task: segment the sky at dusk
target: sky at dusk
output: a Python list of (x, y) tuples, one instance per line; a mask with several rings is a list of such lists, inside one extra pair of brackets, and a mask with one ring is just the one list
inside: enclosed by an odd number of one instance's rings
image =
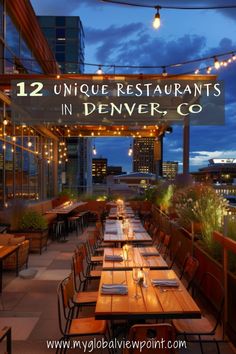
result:
[[(80, 16), (84, 27), (85, 35), (85, 62), (118, 65), (160, 65), (164, 66), (168, 64), (229, 51), (236, 51), (236, 10), (207, 10), (191, 11), (161, 10), (161, 28), (157, 31), (152, 28), (152, 22), (155, 11), (152, 9), (138, 8), (104, 3), (98, 0), (72, 0), (68, 1), (58, 0), (30, 0), (37, 15), (67, 15)], [(225, 126), (191, 126), (191, 170), (196, 170), (200, 167), (206, 166), (209, 158), (216, 157), (236, 157), (236, 61), (229, 66), (218, 71), (219, 79), (224, 81), (225, 86), (226, 104), (225, 110), (226, 116)], [(130, 138), (100, 138), (95, 141), (98, 154), (108, 158), (110, 165), (123, 165), (125, 171), (131, 171), (131, 160), (127, 154), (130, 143)], [(173, 126), (173, 133), (164, 138), (164, 160), (172, 160), (182, 162), (182, 128), (178, 126)], [(236, 4), (236, 0), (207, 0), (203, 1), (187, 0), (159, 0), (158, 5), (212, 6), (217, 5)], [(196, 64), (188, 67), (175, 69), (179, 72), (198, 69)], [(156, 0), (143, 1), (139, 0), (132, 0), (128, 2), (143, 3), (157, 5)], [(85, 67), (85, 72), (94, 72), (97, 68)], [(152, 73), (161, 73), (157, 69), (153, 69)], [(214, 64), (205, 62), (205, 66)], [(112, 69), (108, 69), (107, 73), (112, 73)], [(129, 69), (129, 73), (136, 73)]]

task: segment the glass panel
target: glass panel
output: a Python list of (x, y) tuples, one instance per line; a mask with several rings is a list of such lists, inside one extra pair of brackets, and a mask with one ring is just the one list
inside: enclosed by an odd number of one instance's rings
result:
[(60, 17), (56, 17), (56, 26), (66, 27), (65, 26), (65, 17), (59, 16)]
[(78, 21), (77, 17), (67, 17), (66, 20), (66, 25), (67, 29), (69, 27), (77, 27), (78, 23)]
[(59, 38), (65, 38), (65, 30), (63, 27), (62, 29), (58, 28), (56, 30), (56, 37)]
[(6, 41), (9, 47), (13, 51), (15, 55), (19, 56), (20, 54), (20, 38), (19, 33), (16, 28), (14, 24), (9, 16), (6, 16)]
[(42, 27), (54, 27), (55, 25), (55, 17), (51, 16), (39, 16), (38, 19), (41, 26)]
[(78, 35), (78, 29), (72, 29), (68, 28), (70, 29), (66, 29), (66, 35), (67, 39), (77, 39)]
[(44, 31), (45, 36), (47, 39), (54, 38), (55, 38), (56, 34), (56, 32), (55, 28), (43, 28), (43, 33)]

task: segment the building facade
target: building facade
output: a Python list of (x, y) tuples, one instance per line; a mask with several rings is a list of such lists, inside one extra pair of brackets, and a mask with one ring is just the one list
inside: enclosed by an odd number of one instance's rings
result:
[(107, 173), (108, 177), (110, 175), (118, 175), (125, 174), (125, 172), (123, 172), (122, 167), (123, 166), (107, 166)]
[(93, 183), (104, 183), (106, 182), (107, 172), (107, 159), (105, 158), (93, 158), (92, 161), (92, 171)]
[[(78, 16), (39, 16), (38, 19), (43, 32), (48, 41), (48, 42), (54, 53), (60, 69), (62, 73), (83, 73), (84, 69), (84, 33), (82, 23)], [(62, 184), (66, 188), (72, 189), (78, 192), (90, 192), (92, 187), (92, 143), (91, 138), (81, 138), (67, 138), (68, 157), (68, 161), (62, 169), (65, 168), (65, 183)]]
[(141, 138), (134, 138), (133, 143), (133, 172), (150, 173), (155, 174), (157, 177), (162, 175), (162, 168), (161, 170), (162, 162), (162, 141), (163, 140), (159, 141), (155, 138), (151, 137), (145, 137)]
[(234, 183), (235, 185), (236, 181), (236, 159), (234, 158), (226, 158), (222, 159), (217, 158), (213, 159), (210, 159), (207, 167), (200, 168), (199, 171), (191, 173), (196, 182), (204, 182), (214, 184), (224, 184), (229, 185)]
[(162, 170), (163, 178), (167, 179), (168, 180), (174, 180), (176, 176), (178, 173), (178, 162), (172, 161), (163, 161), (162, 166)]
[[(7, 207), (16, 199), (29, 199), (36, 200), (49, 198), (57, 194), (57, 160), (58, 138), (46, 128), (38, 127), (37, 128), (23, 125), (19, 126), (13, 125), (11, 121), (11, 115), (9, 94), (10, 86), (1, 85), (0, 106), (0, 206)], [(0, 34), (1, 38), (0, 45), (0, 74), (13, 74), (58, 74), (58, 67), (54, 55), (49, 46), (42, 32), (38, 23), (37, 18), (29, 1), (23, 0), (12, 0), (6, 1), (0, 0)]]

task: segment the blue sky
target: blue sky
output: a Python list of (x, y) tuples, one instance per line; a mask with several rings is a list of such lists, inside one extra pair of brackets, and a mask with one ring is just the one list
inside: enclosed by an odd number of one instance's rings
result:
[[(37, 15), (79, 15), (83, 23), (85, 32), (85, 61), (90, 62), (114, 64), (149, 65), (164, 65), (173, 62), (196, 58), (206, 55), (211, 55), (236, 49), (236, 10), (189, 11), (161, 10), (161, 28), (157, 31), (153, 30), (152, 25), (154, 10), (107, 4), (97, 0), (72, 0), (68, 1), (56, 0), (31, 0), (32, 4)], [(236, 157), (236, 62), (230, 66), (219, 71), (219, 79), (224, 80), (226, 96), (226, 121), (225, 126), (197, 127), (191, 127), (191, 158), (190, 162), (191, 170), (196, 170), (200, 167), (206, 165), (209, 158), (216, 157)], [(130, 139), (126, 138), (95, 139), (98, 154), (109, 158), (109, 164), (118, 165), (122, 164), (127, 172), (131, 170), (131, 160), (127, 155)], [(182, 162), (182, 127), (174, 127), (173, 133), (164, 139), (164, 159)], [(159, 0), (158, 5), (189, 5), (204, 6), (225, 5), (227, 0), (207, 0), (203, 1), (187, 0)], [(138, 3), (158, 4), (152, 0), (145, 1), (137, 0), (129, 0)], [(228, 4), (236, 4), (236, 0), (229, 0)], [(87, 67), (85, 72), (91, 72), (91, 68)]]

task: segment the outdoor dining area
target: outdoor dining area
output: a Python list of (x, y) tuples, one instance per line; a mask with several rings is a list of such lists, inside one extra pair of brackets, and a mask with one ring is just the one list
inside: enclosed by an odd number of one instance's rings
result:
[[(58, 353), (82, 352), (76, 341), (88, 342), (96, 339), (93, 351), (99, 353), (103, 350), (110, 353), (140, 353), (140, 345), (143, 353), (155, 352), (166, 353), (233, 353), (233, 347), (229, 340), (231, 312), (226, 322), (225, 312), (229, 305), (230, 298), (225, 289), (224, 275), (216, 274), (212, 266), (206, 263), (196, 244), (197, 234), (193, 234), (178, 225), (175, 218), (171, 217), (160, 208), (148, 201), (127, 201), (119, 198), (110, 202), (67, 200), (60, 203), (48, 203), (47, 210), (44, 204), (44, 216), (49, 217), (47, 247), (40, 252), (29, 251), (33, 235), (21, 242), (28, 242), (28, 248), (26, 268), (19, 266), (20, 244), (13, 246), (1, 246), (0, 252), (1, 260), (1, 301), (3, 314), (9, 306), (6, 294), (16, 291), (7, 280), (9, 271), (5, 271), (6, 248), (9, 248), (9, 257), (15, 257), (17, 276), (13, 281), (19, 289), (28, 288), (30, 293), (43, 279), (41, 291), (44, 295), (43, 311), (48, 311), (47, 306), (48, 287), (50, 287), (50, 295), (55, 321), (53, 341), (55, 345), (51, 349)], [(12, 325), (5, 326), (1, 338), (10, 337), (13, 330), (13, 349), (15, 344), (14, 333), (14, 320)], [(38, 319), (46, 332), (44, 316)], [(12, 340), (8, 339), (8, 353), (11, 353)], [(33, 303), (24, 307), (29, 310), (38, 305)], [(49, 261), (49, 268), (40, 268), (44, 263)], [(105, 348), (99, 347), (99, 340), (103, 340)], [(55, 257), (55, 251), (58, 258), (49, 260), (49, 254)], [(65, 266), (59, 265), (59, 259), (64, 261)], [(0, 236), (6, 238), (9, 234), (5, 233)], [(40, 275), (30, 274), (35, 270)], [(29, 340), (29, 349), (33, 345)]]
[[(199, 343), (197, 354), (204, 351), (204, 345), (212, 343), (214, 347), (214, 353), (220, 353), (220, 347), (225, 341), (222, 324), (223, 308), (225, 299), (223, 286), (215, 276), (206, 270), (201, 277), (200, 282), (196, 281), (196, 277), (199, 267), (199, 260), (190, 253), (183, 250), (180, 239), (175, 242), (173, 234), (164, 232), (165, 227), (156, 221), (152, 214), (132, 209), (131, 204), (119, 199), (114, 203), (110, 204), (105, 219), (97, 221), (94, 229), (86, 231), (86, 238), (82, 242), (78, 242), (71, 261), (72, 270), (68, 277), (60, 282), (57, 293), (58, 299), (59, 323), (61, 331), (61, 341), (69, 340), (78, 337), (86, 337), (103, 336), (108, 342), (115, 338), (123, 338), (144, 343), (143, 352), (156, 352), (158, 344), (158, 353), (174, 353), (181, 352), (181, 342), (177, 339), (182, 338), (187, 348), (190, 342)], [(86, 307), (92, 307), (92, 317), (84, 317), (80, 315)], [(124, 344), (123, 349), (125, 353), (140, 353), (140, 348), (131, 347), (127, 349)], [(180, 253), (184, 254), (181, 267), (177, 260)], [(214, 316), (209, 315), (209, 303), (214, 309)], [(118, 349), (111, 346), (109, 352), (116, 352)], [(150, 347), (150, 341), (154, 341), (156, 346)], [(159, 346), (161, 341), (170, 345)], [(206, 286), (208, 291), (203, 291)]]

